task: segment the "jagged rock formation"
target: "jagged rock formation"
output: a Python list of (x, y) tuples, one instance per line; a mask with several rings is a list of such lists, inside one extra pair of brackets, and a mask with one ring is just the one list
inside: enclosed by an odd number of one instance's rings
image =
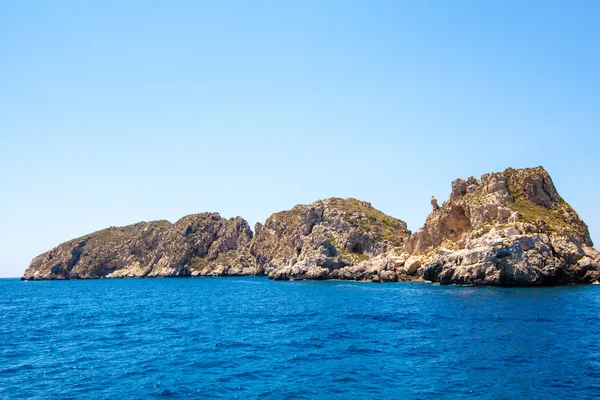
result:
[(510, 168), (501, 173), (485, 174), (480, 178), (457, 179), (453, 182), (450, 197), (441, 206), (432, 198), (433, 211), (428, 217), (424, 226), (412, 235), (404, 223), (373, 208), (371, 204), (354, 199), (331, 198), (277, 213), (268, 218), (264, 225), (256, 223), (255, 236), (241, 217), (226, 219), (215, 213), (189, 215), (172, 224), (168, 221), (144, 222), (120, 228), (109, 228), (65, 243), (33, 259), (22, 280), (186, 276), (265, 275), (278, 280), (307, 279), (342, 279), (381, 282), (388, 281), (425, 280), (446, 284), (539, 285), (598, 282), (600, 278), (600, 252), (593, 249), (587, 226), (559, 195), (549, 175), (542, 167), (516, 170)]
[(251, 253), (256, 256), (259, 265), (269, 277), (280, 280), (287, 279), (347, 279), (370, 280), (377, 275), (382, 262), (377, 262), (377, 268), (372, 267), (373, 260), (381, 260), (381, 255), (391, 250), (401, 248), (409, 233), (404, 222), (389, 216), (373, 208), (371, 204), (354, 199), (331, 198), (308, 205), (298, 205), (290, 210), (277, 213), (268, 218), (264, 225), (256, 224), (256, 233), (251, 246)]
[(458, 179), (453, 182), (451, 196), (441, 207), (430, 214), (423, 228), (419, 229), (406, 243), (406, 250), (418, 258), (421, 266), (415, 273), (427, 280), (445, 283), (505, 285), (539, 285), (569, 283), (585, 283), (597, 281), (600, 276), (600, 254), (594, 249), (587, 227), (577, 214), (559, 195), (549, 175), (542, 167), (516, 170), (509, 168), (502, 173), (484, 174), (479, 181), (472, 177), (466, 180)]
[(186, 216), (173, 224), (167, 221), (142, 222), (120, 228), (112, 227), (67, 242), (33, 259), (23, 276), (25, 280), (46, 279), (71, 279), (137, 277), (151, 277), (213, 275), (246, 275), (256, 273), (248, 248), (253, 235), (246, 221), (239, 217), (230, 219), (221, 218), (218, 213), (205, 213)]

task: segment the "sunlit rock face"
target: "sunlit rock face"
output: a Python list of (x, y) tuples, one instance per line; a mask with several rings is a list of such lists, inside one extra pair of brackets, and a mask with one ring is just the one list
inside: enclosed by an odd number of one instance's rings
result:
[(577, 214), (559, 195), (548, 173), (541, 167), (526, 169), (508, 169), (501, 173), (486, 174), (479, 178), (457, 179), (452, 184), (452, 191), (448, 200), (440, 208), (429, 215), (424, 226), (408, 239), (405, 248), (407, 252), (420, 259), (421, 266), (415, 274), (427, 280), (445, 283), (505, 285), (544, 285), (568, 283), (587, 283), (597, 281), (600, 276), (600, 255), (593, 247), (587, 227)]
[(600, 277), (600, 254), (594, 248), (586, 225), (559, 195), (548, 173), (541, 167), (526, 169), (508, 169), (500, 173), (485, 174), (479, 178), (458, 179), (452, 182), (450, 196), (441, 206), (432, 198), (433, 211), (428, 217), (423, 227), (411, 235), (403, 221), (384, 214), (369, 203), (353, 199), (328, 198), (273, 214), (262, 224), (256, 224), (254, 235), (245, 220), (239, 217), (227, 219), (216, 213), (205, 213), (186, 216), (173, 224), (167, 221), (144, 222), (120, 228), (112, 227), (66, 242), (32, 260), (23, 277), (28, 280), (141, 277), (263, 275), (279, 280), (310, 279), (341, 279), (378, 282), (416, 280), (435, 281), (443, 284), (538, 285), (597, 282)]
[(330, 198), (307, 205), (298, 205), (290, 210), (277, 213), (268, 218), (264, 225), (256, 224), (256, 233), (251, 246), (251, 253), (255, 256), (260, 267), (268, 277), (280, 280), (301, 279), (323, 279), (382, 280), (399, 280), (396, 268), (385, 269), (387, 262), (383, 256), (390, 252), (396, 255), (391, 256), (400, 259), (403, 252), (402, 247), (409, 234), (404, 222), (378, 211), (369, 203), (353, 199)]

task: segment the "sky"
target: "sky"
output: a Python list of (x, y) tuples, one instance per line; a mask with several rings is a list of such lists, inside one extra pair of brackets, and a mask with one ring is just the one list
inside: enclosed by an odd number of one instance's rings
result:
[(275, 212), (329, 197), (352, 197), (368, 201), (383, 212), (406, 221), (413, 232), (421, 226), (429, 212), (431, 194), (443, 201), (449, 196), (451, 180), (514, 168), (545, 166), (560, 193), (589, 225), (592, 238), (600, 242), (599, 196), (600, 73), (600, 2), (592, 1), (260, 1), (0, 1), (0, 277), (20, 277), (32, 258), (65, 241), (107, 227), (159, 219), (175, 221), (186, 214), (217, 210), (223, 217), (243, 216), (253, 226)]

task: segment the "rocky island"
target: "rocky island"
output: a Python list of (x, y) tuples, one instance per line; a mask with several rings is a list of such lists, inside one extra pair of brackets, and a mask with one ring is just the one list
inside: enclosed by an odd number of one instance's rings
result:
[(376, 210), (370, 203), (353, 199), (329, 198), (274, 214), (252, 231), (242, 217), (227, 219), (214, 212), (189, 215), (174, 223), (166, 221), (142, 222), (124, 227), (111, 227), (64, 243), (32, 260), (21, 279), (28, 280), (249, 275), (262, 275), (278, 280), (311, 279), (340, 279), (378, 282), (424, 280), (446, 284), (465, 284), (515, 286), (548, 285), (575, 283), (596, 283), (600, 278), (600, 252), (594, 249), (587, 226), (559, 195), (548, 173), (541, 167), (515, 170), (510, 168), (500, 173), (485, 174), (479, 179), (473, 178), (453, 180), (451, 195), (441, 206), (432, 200), (433, 210), (422, 227), (412, 235), (404, 222)]

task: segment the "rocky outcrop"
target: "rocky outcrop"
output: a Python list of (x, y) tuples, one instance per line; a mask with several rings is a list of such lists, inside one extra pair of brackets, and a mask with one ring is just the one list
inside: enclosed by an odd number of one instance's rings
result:
[(262, 270), (270, 277), (277, 280), (300, 279), (342, 279), (365, 280), (399, 280), (391, 259), (401, 256), (403, 244), (410, 234), (404, 222), (389, 216), (373, 208), (370, 203), (352, 199), (331, 198), (308, 205), (298, 205), (290, 210), (277, 213), (268, 218), (264, 225), (257, 224), (251, 250)]
[(423, 280), (449, 284), (516, 285), (543, 285), (598, 282), (600, 278), (600, 253), (594, 249), (587, 227), (577, 214), (559, 195), (549, 175), (542, 167), (526, 169), (508, 169), (501, 173), (484, 174), (481, 178), (458, 179), (453, 182), (450, 196), (440, 207), (434, 197), (431, 201), (433, 211), (427, 218), (424, 226), (412, 235), (404, 222), (378, 211), (369, 203), (353, 199), (332, 198), (273, 214), (264, 224), (256, 224), (254, 235), (243, 218), (224, 219), (215, 213), (189, 215), (172, 224), (167, 221), (144, 222), (120, 228), (109, 228), (65, 243), (33, 259), (22, 280), (189, 276), (264, 275), (277, 280), (312, 279), (341, 279), (377, 282)]
[(215, 213), (204, 213), (186, 216), (173, 224), (167, 221), (143, 222), (123, 227), (112, 227), (66, 242), (47, 252), (33, 259), (22, 278), (27, 280), (50, 279), (78, 279), (132, 277), (153, 277), (215, 275), (243, 275), (256, 274), (255, 264), (248, 250), (253, 235), (246, 221), (241, 218), (226, 219)]
[(472, 177), (453, 181), (449, 199), (429, 215), (424, 226), (412, 235), (406, 244), (406, 250), (419, 260), (421, 265), (414, 273), (427, 280), (442, 283), (504, 285), (541, 285), (596, 282), (600, 277), (600, 254), (594, 249), (587, 227), (577, 214), (559, 195), (549, 175), (542, 167), (518, 170), (508, 169), (501, 173), (485, 174), (479, 180)]

